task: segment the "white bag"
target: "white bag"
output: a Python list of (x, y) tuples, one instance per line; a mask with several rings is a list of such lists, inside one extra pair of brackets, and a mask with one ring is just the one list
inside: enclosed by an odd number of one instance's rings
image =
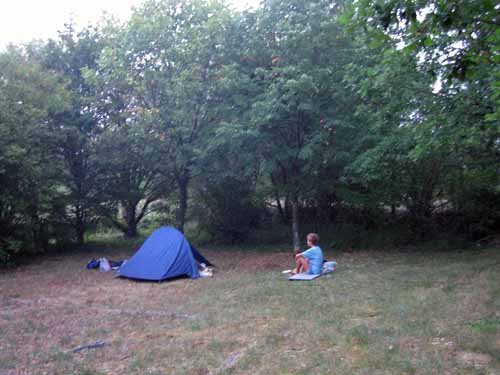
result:
[(205, 267), (207, 266), (203, 263), (201, 263), (200, 266), (201, 266), (201, 270), (199, 271), (200, 277), (212, 277), (213, 275), (213, 271), (211, 268)]
[(336, 269), (337, 263), (336, 261), (328, 261), (323, 264), (322, 273), (322, 274), (326, 274), (332, 272)]
[(109, 262), (106, 258), (100, 258), (99, 261), (99, 268), (100, 272), (109, 272), (111, 269)]

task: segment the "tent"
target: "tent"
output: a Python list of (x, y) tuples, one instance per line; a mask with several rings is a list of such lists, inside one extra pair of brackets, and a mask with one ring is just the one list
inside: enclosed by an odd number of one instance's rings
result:
[(130, 259), (120, 267), (119, 275), (123, 277), (146, 280), (153, 280), (158, 281), (181, 276), (187, 276), (191, 278), (196, 278), (200, 277), (198, 267), (198, 263), (204, 263), (207, 265), (211, 265), (188, 241), (182, 233), (176, 229), (171, 227), (161, 227), (152, 233), (150, 237), (146, 240), (132, 258)]

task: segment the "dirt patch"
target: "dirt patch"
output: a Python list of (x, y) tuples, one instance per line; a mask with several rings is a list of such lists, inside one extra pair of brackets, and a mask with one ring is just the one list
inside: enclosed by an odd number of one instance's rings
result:
[(249, 272), (255, 272), (261, 270), (270, 270), (275, 269), (279, 270), (293, 265), (293, 261), (292, 257), (288, 254), (281, 254), (273, 255), (269, 254), (264, 256), (245, 256), (241, 257), (240, 262), (236, 266), (239, 270)]
[(487, 354), (482, 353), (468, 352), (457, 352), (457, 361), (461, 364), (465, 366), (472, 366), (477, 368), (481, 368), (486, 366), (493, 361), (493, 357)]

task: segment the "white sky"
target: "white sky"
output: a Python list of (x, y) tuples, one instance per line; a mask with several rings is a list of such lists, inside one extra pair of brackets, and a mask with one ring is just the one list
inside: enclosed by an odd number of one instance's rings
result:
[[(19, 44), (35, 39), (45, 39), (58, 37), (57, 31), (63, 29), (64, 24), (72, 19), (78, 27), (94, 24), (99, 20), (104, 12), (111, 14), (122, 20), (127, 19), (133, 6), (139, 6), (144, 0), (0, 0), (0, 50), (4, 49), (8, 43)], [(258, 4), (259, 0), (227, 0), (238, 8), (242, 8)]]

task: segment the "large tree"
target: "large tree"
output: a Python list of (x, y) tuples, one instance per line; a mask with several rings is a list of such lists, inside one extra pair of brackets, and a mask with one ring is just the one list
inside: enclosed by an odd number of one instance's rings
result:
[(257, 142), (265, 160), (264, 167), (276, 192), (277, 200), (285, 198), (291, 201), (293, 245), (296, 251), (300, 248), (299, 225), (299, 210), (302, 201), (314, 195), (323, 181), (331, 177), (317, 175), (330, 162), (326, 159), (327, 151), (334, 156), (340, 149), (332, 150), (334, 133), (346, 126), (347, 107), (342, 84), (343, 71), (348, 61), (350, 44), (342, 31), (338, 22), (339, 8), (329, 1), (304, 2), (291, 0), (264, 0), (257, 28), (263, 37), (255, 46), (265, 59), (255, 70), (255, 79), (262, 88), (252, 107), (252, 124), (258, 132)]
[(16, 251), (25, 249), (41, 251), (48, 246), (49, 236), (55, 233), (57, 224), (65, 218), (64, 203), (65, 189), (60, 177), (64, 167), (57, 157), (57, 145), (54, 139), (56, 133), (53, 118), (60, 111), (64, 111), (68, 106), (68, 93), (65, 89), (66, 83), (61, 76), (45, 71), (36, 61), (31, 61), (21, 49), (12, 48), (0, 55), (0, 260)]
[(92, 89), (85, 80), (82, 73), (86, 69), (94, 69), (105, 43), (97, 28), (89, 27), (77, 32), (72, 24), (67, 24), (65, 28), (61, 31), (57, 40), (51, 40), (40, 49), (31, 51), (32, 55), (39, 58), (45, 69), (56, 72), (68, 79), (71, 96), (71, 105), (64, 110), (58, 113), (54, 120), (57, 125), (57, 131), (55, 137), (58, 147), (58, 151), (65, 164), (64, 174), (66, 186), (69, 190), (67, 205), (70, 223), (74, 230), (76, 239), (79, 244), (83, 244), (85, 233), (90, 223), (96, 219), (95, 207), (96, 197), (96, 169), (92, 162), (96, 137), (100, 132), (99, 119), (92, 105), (93, 94)]
[(96, 167), (99, 198), (99, 213), (109, 220), (128, 237), (136, 237), (138, 225), (145, 216), (161, 207), (160, 200), (167, 198), (170, 191), (171, 177), (168, 173), (168, 156), (159, 136), (154, 132), (154, 126), (148, 120), (146, 116), (139, 116), (128, 120), (126, 124), (119, 124), (115, 126), (109, 126), (100, 136), (96, 146), (97, 154), (94, 163)]
[[(359, 81), (352, 86), (362, 99), (357, 110), (371, 126), (369, 135), (374, 135), (367, 152), (362, 152), (353, 167), (361, 172), (361, 179), (377, 191), (378, 204), (404, 204), (419, 227), (428, 222), (435, 209), (455, 210), (469, 217), (476, 216), (475, 221), (494, 223), (498, 218), (498, 139), (500, 132), (497, 116), (496, 89), (498, 85), (498, 66), (494, 64), (499, 45), (495, 26), (498, 22), (498, 15), (490, 1), (469, 2), (455, 1), (406, 2), (386, 1), (380, 2), (362, 1), (352, 5), (352, 13), (346, 13), (345, 19), (351, 21), (350, 15), (358, 20), (358, 30), (353, 34), (361, 37), (361, 43), (369, 49), (363, 58), (357, 57), (349, 78)], [(482, 206), (483, 199), (488, 199), (491, 209), (482, 208), (483, 217), (479, 218), (472, 206)], [(471, 232), (460, 223), (462, 232)], [(471, 185), (476, 194), (471, 194)]]
[(218, 106), (222, 100), (217, 94), (216, 89), (226, 62), (225, 38), (230, 16), (228, 9), (220, 2), (214, 1), (192, 0), (180, 1), (165, 0), (161, 1), (149, 1), (135, 11), (128, 25), (125, 39), (128, 63), (136, 69), (142, 80), (143, 105), (152, 112), (164, 135), (163, 140), (173, 152), (170, 161), (177, 188), (179, 200), (178, 215), (178, 228), (183, 231), (188, 207), (189, 187), (196, 169), (201, 167), (200, 149), (204, 140), (203, 133), (220, 121), (217, 116)]
[(138, 224), (147, 214), (160, 207), (159, 201), (166, 198), (172, 190), (172, 184), (170, 144), (165, 141), (165, 133), (157, 120), (158, 109), (150, 104), (157, 99), (152, 82), (140, 62), (133, 57), (127, 28), (110, 21), (103, 28), (103, 33), (106, 43), (98, 59), (97, 66), (84, 68), (82, 72), (86, 84), (91, 88), (92, 100), (89, 105), (97, 121), (100, 132), (95, 140), (95, 152), (89, 159), (95, 167), (96, 181), (96, 205), (98, 213), (105, 217), (128, 237), (136, 237)]

